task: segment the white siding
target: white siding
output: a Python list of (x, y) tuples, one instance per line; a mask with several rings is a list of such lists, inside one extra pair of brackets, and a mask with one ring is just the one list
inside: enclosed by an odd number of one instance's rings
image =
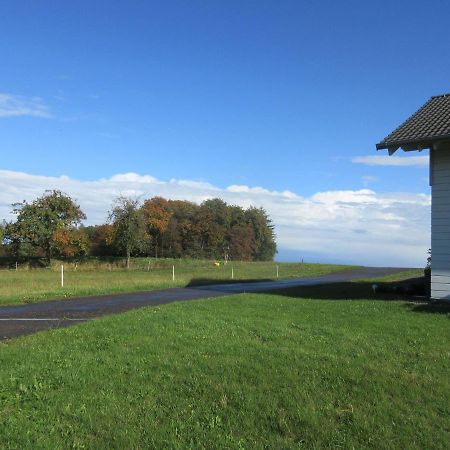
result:
[(431, 297), (437, 299), (446, 299), (450, 300), (450, 146), (448, 147), (431, 150), (430, 167), (430, 183), (432, 186), (432, 210), (431, 225), (432, 231), (431, 235), (432, 257)]

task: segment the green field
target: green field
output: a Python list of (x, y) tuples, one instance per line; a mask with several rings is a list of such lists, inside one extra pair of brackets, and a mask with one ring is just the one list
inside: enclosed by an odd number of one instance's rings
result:
[[(158, 289), (216, 282), (232, 282), (232, 268), (234, 281), (247, 280), (275, 279), (278, 265), (280, 278), (301, 277), (319, 275), (352, 268), (348, 266), (322, 264), (258, 262), (230, 262), (226, 265), (215, 266), (214, 261), (185, 259), (151, 259), (137, 258), (132, 260), (131, 270), (126, 270), (122, 258), (111, 263), (95, 261), (79, 264), (76, 268), (74, 263), (65, 263), (64, 288), (60, 284), (61, 280), (60, 271), (61, 262), (54, 261), (51, 268), (29, 269), (31, 268), (19, 266), (19, 270), (9, 269), (0, 270), (0, 305), (30, 303), (50, 299), (65, 298), (113, 293), (152, 290)], [(175, 281), (172, 280), (172, 269), (175, 265)]]
[(146, 308), (119, 315), (106, 317), (70, 328), (44, 332), (0, 344), (0, 448), (72, 448), (275, 449), (363, 448), (382, 449), (445, 449), (450, 441), (450, 310), (388, 297), (373, 298), (371, 282), (292, 289), (276, 294), (247, 294)]

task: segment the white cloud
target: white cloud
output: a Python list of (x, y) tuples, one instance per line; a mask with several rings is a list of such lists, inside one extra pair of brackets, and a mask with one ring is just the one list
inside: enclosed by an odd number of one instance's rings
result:
[(401, 156), (378, 155), (373, 156), (365, 156), (355, 157), (350, 160), (354, 163), (367, 165), (372, 166), (405, 166), (424, 167), (428, 167), (429, 163), (429, 156), (407, 156), (399, 157)]
[(183, 199), (199, 203), (207, 198), (220, 197), (229, 203), (247, 207), (252, 205), (265, 208), (274, 222), (280, 256), (289, 255), (297, 260), (303, 257), (320, 261), (337, 261), (373, 265), (422, 266), (426, 258), (426, 251), (430, 245), (430, 196), (425, 194), (399, 193), (378, 193), (370, 189), (351, 191), (333, 191), (319, 192), (308, 198), (289, 191), (278, 192), (259, 187), (240, 186), (233, 185), (223, 189), (208, 183), (189, 180), (159, 180), (152, 176), (133, 173), (117, 174), (111, 177), (90, 181), (77, 180), (64, 176), (56, 177), (40, 176), (19, 172), (0, 170), (0, 218), (11, 219), (10, 211), (12, 203), (24, 200), (31, 200), (42, 194), (46, 189), (60, 189), (76, 199), (86, 213), (90, 224), (101, 223), (105, 221), (113, 199), (119, 195), (139, 197), (143, 199), (158, 195), (172, 199)]
[(37, 97), (27, 97), (3, 93), (0, 93), (0, 117), (30, 116), (43, 118), (47, 118), (51, 117), (49, 110), (41, 98)]
[(274, 196), (282, 196), (288, 198), (296, 198), (297, 196), (296, 194), (290, 191), (286, 190), (281, 192), (277, 191), (270, 191), (264, 188), (260, 187), (251, 187), (244, 185), (230, 185), (226, 190), (232, 193), (239, 193), (258, 194), (262, 194)]

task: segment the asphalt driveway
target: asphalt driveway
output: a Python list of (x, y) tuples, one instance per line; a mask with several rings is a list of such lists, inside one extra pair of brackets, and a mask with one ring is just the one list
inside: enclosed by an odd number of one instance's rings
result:
[(42, 330), (69, 326), (105, 315), (118, 313), (146, 306), (154, 306), (179, 301), (185, 301), (206, 298), (212, 298), (246, 292), (254, 292), (267, 291), (291, 287), (324, 284), (357, 280), (394, 274), (406, 270), (398, 268), (379, 268), (365, 267), (316, 277), (246, 283), (220, 284), (182, 288), (176, 288), (154, 291), (107, 295), (47, 301), (33, 304), (0, 307), (0, 339), (7, 339), (36, 332)]

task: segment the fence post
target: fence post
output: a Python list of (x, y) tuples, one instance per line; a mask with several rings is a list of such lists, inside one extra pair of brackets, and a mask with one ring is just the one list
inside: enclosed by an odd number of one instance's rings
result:
[(61, 265), (61, 287), (64, 287), (64, 265)]
[(175, 281), (175, 267), (173, 264), (172, 271), (172, 280)]
[(231, 272), (231, 279), (234, 279), (234, 269), (232, 265)]
[(279, 276), (279, 267), (277, 264), (276, 269), (276, 277), (278, 280)]

